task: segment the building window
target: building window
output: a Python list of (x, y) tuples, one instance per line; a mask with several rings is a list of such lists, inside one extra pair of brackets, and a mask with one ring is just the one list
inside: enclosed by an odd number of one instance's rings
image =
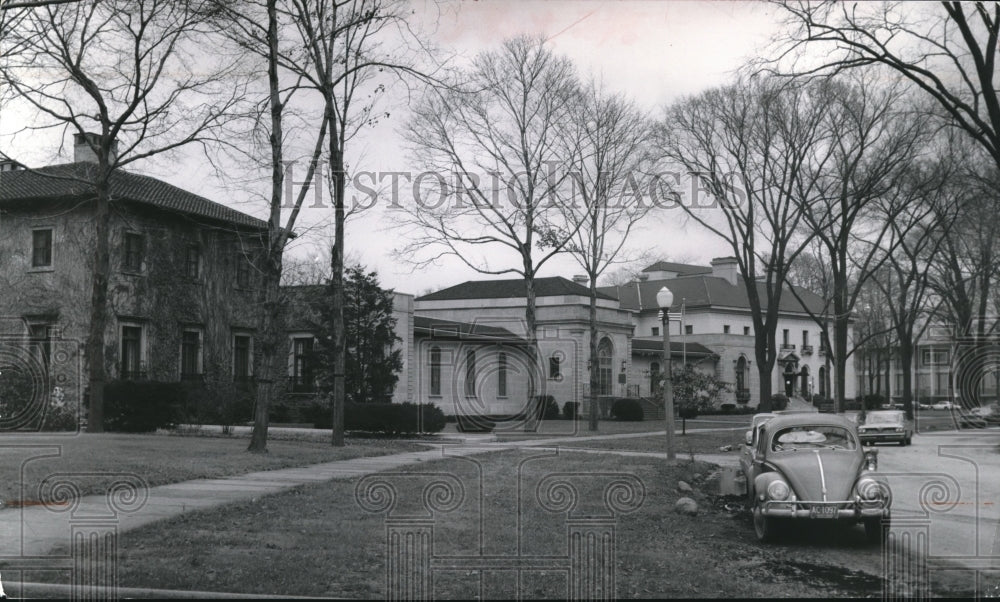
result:
[(200, 246), (196, 244), (189, 244), (186, 249), (185, 264), (185, 272), (188, 278), (197, 279), (200, 275), (200, 262), (201, 258), (200, 253)]
[(661, 387), (660, 378), (660, 364), (657, 362), (651, 362), (650, 367), (650, 381), (649, 385), (651, 394), (655, 395), (660, 393)]
[(736, 391), (737, 400), (745, 402), (749, 401), (748, 372), (748, 364), (745, 357), (740, 356), (737, 361), (735, 371), (736, 369)]
[(143, 327), (138, 324), (122, 324), (120, 335), (120, 375), (123, 380), (135, 380), (145, 378), (143, 338)]
[(250, 260), (241, 252), (237, 253), (236, 262), (236, 284), (238, 288), (251, 288), (252, 282), (252, 274)]
[(562, 376), (561, 373), (561, 362), (562, 358), (561, 354), (557, 353), (549, 357), (549, 379), (554, 380), (560, 380)]
[(807, 330), (803, 330), (802, 333), (802, 343), (803, 347), (809, 346), (809, 331)]
[(128, 271), (139, 272), (142, 270), (144, 258), (144, 239), (143, 235), (136, 233), (127, 233), (124, 234), (124, 249), (123, 268)]
[(507, 397), (507, 354), (501, 351), (498, 355), (498, 397)]
[(598, 395), (612, 395), (612, 366), (613, 348), (610, 340), (604, 337), (598, 345), (598, 353), (599, 365), (598, 380), (599, 386)]
[(252, 337), (247, 334), (236, 334), (233, 338), (233, 373), (235, 381), (246, 381), (250, 379), (252, 375)]
[(430, 355), (430, 396), (441, 396), (441, 349), (436, 346), (431, 348)]
[(195, 380), (200, 379), (202, 372), (202, 331), (199, 329), (186, 329), (182, 332), (181, 347), (181, 380)]
[(32, 231), (32, 268), (52, 267), (53, 244), (52, 229), (48, 229), (40, 229)]
[(312, 366), (312, 356), (314, 341), (313, 336), (307, 337), (297, 337), (293, 339), (293, 391), (298, 392), (312, 392), (315, 388), (315, 383)]
[(465, 391), (465, 395), (468, 397), (475, 397), (476, 393), (476, 356), (474, 348), (466, 351), (466, 358)]
[(685, 334), (688, 335), (693, 334), (693, 325), (685, 325)]
[(723, 326), (723, 333), (726, 334), (730, 334), (730, 329), (731, 331), (730, 325), (727, 324)]
[(945, 349), (924, 349), (922, 352), (922, 357), (923, 365), (928, 366), (941, 366), (949, 364), (949, 351)]
[(50, 363), (51, 353), (51, 336), (49, 324), (30, 324), (28, 334), (30, 347), (33, 356), (40, 365), (47, 369)]
[(653, 327), (652, 326), (651, 331), (652, 336), (659, 336), (660, 334), (660, 328), (658, 327)]
[(782, 345), (786, 346), (789, 345), (789, 330), (787, 329), (783, 329), (782, 334)]
[(749, 336), (750, 334), (750, 330), (751, 330), (749, 326), (744, 326), (743, 329), (743, 335), (745, 336)]

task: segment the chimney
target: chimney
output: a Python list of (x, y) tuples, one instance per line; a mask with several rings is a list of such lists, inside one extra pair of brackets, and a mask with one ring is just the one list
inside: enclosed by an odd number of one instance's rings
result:
[(589, 277), (585, 275), (577, 275), (573, 276), (573, 282), (581, 284), (588, 284), (589, 282)]
[[(74, 133), (74, 162), (87, 162), (98, 163), (98, 158), (97, 154), (92, 147), (99, 147), (100, 143), (100, 134), (87, 132), (86, 134)], [(110, 151), (109, 162), (113, 164), (117, 157), (118, 143), (113, 141)]]
[(739, 276), (739, 269), (736, 257), (722, 257), (712, 259), (711, 264), (713, 276), (724, 279), (734, 286), (738, 286)]

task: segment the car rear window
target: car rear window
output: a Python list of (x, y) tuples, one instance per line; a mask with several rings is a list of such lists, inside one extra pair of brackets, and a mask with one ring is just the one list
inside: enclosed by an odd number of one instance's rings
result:
[(865, 423), (868, 424), (889, 424), (902, 422), (903, 416), (901, 413), (894, 412), (888, 413), (870, 413), (866, 416)]
[(857, 446), (854, 436), (845, 428), (834, 426), (810, 426), (806, 425), (786, 428), (777, 432), (772, 439), (772, 451), (788, 451), (798, 449), (830, 449), (855, 450)]

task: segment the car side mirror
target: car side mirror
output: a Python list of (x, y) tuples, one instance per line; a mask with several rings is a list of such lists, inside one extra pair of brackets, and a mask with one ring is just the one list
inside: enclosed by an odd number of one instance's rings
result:
[(871, 447), (865, 449), (865, 464), (866, 470), (871, 471), (877, 470), (878, 458), (878, 452), (877, 448)]
[(746, 431), (745, 436), (745, 442), (748, 446), (752, 445), (753, 440), (753, 436), (752, 431)]

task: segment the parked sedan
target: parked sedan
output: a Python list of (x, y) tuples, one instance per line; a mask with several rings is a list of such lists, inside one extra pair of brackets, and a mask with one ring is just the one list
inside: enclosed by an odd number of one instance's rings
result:
[(931, 408), (935, 410), (950, 410), (956, 408), (956, 406), (953, 402), (949, 401), (941, 401), (931, 405)]
[(863, 424), (859, 425), (858, 430), (862, 444), (882, 442), (895, 442), (905, 446), (910, 444), (914, 433), (914, 426), (912, 421), (906, 418), (905, 412), (894, 410), (889, 411), (872, 411), (867, 413)]
[(754, 527), (759, 541), (774, 541), (783, 526), (803, 522), (837, 520), (852, 523), (862, 522), (869, 541), (880, 542), (886, 537), (890, 518), (891, 492), (886, 482), (876, 474), (878, 452), (872, 448), (866, 452), (862, 447), (854, 423), (841, 416), (816, 413), (777, 415), (760, 424), (750, 435), (755, 439), (755, 447), (746, 462), (741, 458), (747, 484), (748, 497), (751, 501)]

